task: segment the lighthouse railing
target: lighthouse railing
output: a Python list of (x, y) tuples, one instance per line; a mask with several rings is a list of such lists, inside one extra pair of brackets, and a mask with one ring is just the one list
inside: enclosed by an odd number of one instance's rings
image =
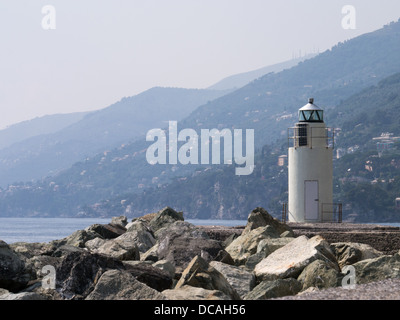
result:
[[(342, 203), (322, 203), (322, 211), (321, 213), (322, 217), (321, 221), (324, 222), (333, 222), (342, 223)], [(329, 217), (328, 219), (324, 219), (324, 217)]]
[(304, 124), (293, 127), (288, 128), (288, 148), (292, 147), (296, 148), (306, 146), (310, 148), (314, 146), (330, 148), (334, 149), (335, 145), (335, 129), (330, 127), (326, 128), (314, 127), (307, 128), (309, 127), (305, 124)]

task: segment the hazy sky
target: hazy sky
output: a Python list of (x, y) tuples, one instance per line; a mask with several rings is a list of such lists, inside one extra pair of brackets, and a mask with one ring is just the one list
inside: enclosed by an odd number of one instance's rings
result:
[[(318, 50), (323, 52), (337, 43), (380, 28), (384, 25), (400, 18), (400, 0), (283, 0), (279, 1), (259, 0), (35, 0), (0, 0), (0, 37), (1, 41), (0, 60), (0, 128), (18, 122), (47, 114), (64, 113), (101, 109), (127, 96), (132, 96), (155, 86), (194, 88), (206, 88), (225, 77), (291, 59), (294, 53), (308, 53)], [(355, 29), (343, 29), (342, 21), (347, 15), (342, 13), (342, 9), (346, 4), (355, 7)], [(51, 5), (55, 10), (55, 16), (47, 11), (41, 13), (45, 5)], [(44, 29), (42, 25), (43, 20), (48, 27), (55, 20), (55, 29)]]

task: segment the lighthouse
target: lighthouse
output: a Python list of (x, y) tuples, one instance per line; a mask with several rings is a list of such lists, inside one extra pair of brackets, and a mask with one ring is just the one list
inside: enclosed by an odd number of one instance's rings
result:
[(331, 222), (335, 220), (335, 210), (333, 202), (333, 159), (334, 137), (332, 128), (327, 128), (324, 122), (324, 114), (323, 110), (314, 104), (314, 99), (310, 98), (307, 105), (299, 109), (298, 116), (298, 121), (293, 128), (289, 128), (288, 167), (288, 216), (289, 222)]

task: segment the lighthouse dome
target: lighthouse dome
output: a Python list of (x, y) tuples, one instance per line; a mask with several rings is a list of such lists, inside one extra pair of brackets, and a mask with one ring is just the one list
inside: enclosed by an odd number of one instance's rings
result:
[(310, 98), (308, 104), (299, 109), (299, 122), (324, 122), (323, 119), (323, 110), (314, 104), (314, 99)]

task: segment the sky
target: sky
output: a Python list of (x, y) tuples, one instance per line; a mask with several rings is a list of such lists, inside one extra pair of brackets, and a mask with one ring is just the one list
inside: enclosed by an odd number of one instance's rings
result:
[(253, 70), (292, 59), (294, 55), (325, 51), (338, 43), (381, 28), (385, 25), (400, 18), (400, 0), (285, 0), (278, 1), (260, 0), (22, 0), (0, 0), (0, 129), (18, 122), (49, 114), (68, 113), (102, 109), (126, 97), (135, 95), (156, 86), (190, 88), (207, 88), (227, 76)]

